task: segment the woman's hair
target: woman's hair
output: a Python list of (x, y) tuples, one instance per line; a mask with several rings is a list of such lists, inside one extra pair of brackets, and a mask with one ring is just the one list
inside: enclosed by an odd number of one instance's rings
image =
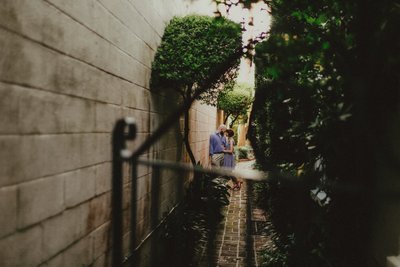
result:
[(233, 137), (234, 135), (234, 131), (231, 129), (227, 129), (226, 131), (228, 135), (228, 137)]

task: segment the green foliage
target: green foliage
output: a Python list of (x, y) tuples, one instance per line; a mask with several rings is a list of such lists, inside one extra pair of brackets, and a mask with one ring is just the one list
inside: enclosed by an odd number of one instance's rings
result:
[[(258, 0), (238, 0), (234, 1), (228, 0), (213, 0), (218, 4), (223, 4), (229, 9), (231, 6), (235, 5), (243, 5), (244, 8), (250, 9), (252, 3), (256, 3), (260, 1)], [(265, 2), (267, 2), (266, 0)]]
[(250, 146), (236, 146), (235, 149), (235, 154), (238, 160), (239, 159), (254, 159), (254, 155), (253, 148)]
[(290, 253), (294, 245), (294, 236), (290, 235), (284, 238), (277, 233), (274, 229), (273, 224), (267, 224), (267, 229), (264, 229), (265, 234), (267, 234), (271, 241), (270, 246), (264, 249), (261, 254), (261, 259), (262, 261), (261, 266), (266, 267), (289, 267), (291, 266), (289, 261), (290, 257)]
[(207, 237), (210, 230), (207, 225), (207, 221), (206, 214), (197, 203), (189, 201), (185, 203), (183, 208), (179, 210), (169, 218), (164, 226), (163, 238), (166, 243), (165, 247), (166, 249), (165, 261), (168, 261), (173, 266), (195, 266), (194, 262), (201, 254), (207, 242)]
[[(153, 90), (170, 87), (177, 90), (182, 97), (183, 102), (191, 103), (193, 97), (211, 105), (216, 105), (217, 95), (224, 85), (230, 86), (235, 75), (241, 52), (241, 30), (240, 25), (224, 18), (214, 18), (206, 16), (191, 15), (181, 18), (176, 17), (171, 20), (164, 33), (161, 44), (158, 49), (152, 67), (151, 86)], [(192, 164), (196, 166), (196, 160), (189, 141), (189, 112), (187, 108), (184, 114), (184, 129), (183, 140), (189, 157)]]
[(218, 211), (222, 206), (230, 205), (229, 204), (229, 199), (230, 195), (228, 190), (229, 188), (226, 184), (226, 179), (219, 177), (218, 177), (212, 180), (211, 181), (209, 193), (209, 197), (210, 205), (215, 206)]
[[(276, 170), (291, 174), (296, 182), (296, 187), (282, 182), (267, 184), (263, 197), (277, 231), (284, 236), (295, 234), (295, 249), (303, 251), (302, 255), (289, 253), (289, 263), (295, 258), (298, 263), (290, 266), (361, 266), (366, 264), (354, 255), (363, 255), (365, 248), (366, 227), (360, 227), (368, 217), (368, 192), (360, 190), (350, 194), (338, 191), (338, 186), (349, 183), (356, 184), (361, 188), (367, 188), (376, 181), (374, 165), (371, 156), (380, 146), (377, 140), (383, 140), (381, 130), (386, 128), (386, 123), (393, 121), (392, 114), (398, 112), (399, 87), (398, 70), (400, 66), (399, 37), (394, 28), (399, 22), (399, 5), (393, 1), (373, 2), (334, 0), (310, 1), (270, 0), (273, 19), (269, 39), (257, 46), (255, 62), (257, 67), (256, 93), (251, 122), (250, 136), (258, 162), (264, 170)], [(324, 189), (333, 200), (328, 208), (321, 208), (311, 202), (309, 191), (317, 186)], [(306, 217), (306, 222), (297, 219)], [(298, 215), (299, 209), (304, 214)]]
[(222, 218), (221, 209), (224, 206), (229, 204), (229, 193), (226, 184), (226, 179), (218, 177), (216, 178), (204, 174), (196, 173), (194, 180), (191, 184), (189, 191), (181, 207), (174, 214), (169, 217), (164, 226), (163, 237), (165, 252), (166, 260), (170, 266), (186, 267), (189, 266), (197, 266), (199, 259), (203, 257), (204, 251), (208, 245), (209, 237), (215, 235), (219, 223)]
[(287, 263), (287, 257), (289, 257), (285, 253), (280, 251), (280, 250), (275, 249), (273, 250), (264, 250), (261, 256), (262, 263), (261, 266), (266, 267), (290, 267)]
[(245, 147), (240, 147), (236, 150), (238, 150), (238, 158), (241, 159), (247, 159), (248, 157), (248, 149)]
[[(241, 48), (241, 30), (240, 25), (224, 18), (214, 18), (206, 16), (191, 15), (191, 16), (173, 18), (165, 30), (160, 47), (158, 49), (152, 67), (152, 87), (158, 87), (168, 85), (178, 90), (185, 97), (190, 94), (212, 74), (216, 70), (215, 68), (227, 60)], [(220, 79), (213, 82), (212, 88), (202, 95), (201, 99), (206, 102), (211, 104), (215, 104), (220, 85), (226, 82), (231, 78), (232, 70), (238, 65), (238, 60), (230, 64), (231, 65), (227, 73), (220, 73)]]
[(246, 117), (249, 109), (252, 102), (252, 86), (245, 84), (238, 84), (233, 87), (233, 90), (226, 89), (219, 94), (218, 99), (218, 105), (217, 103), (218, 108), (224, 110), (226, 119), (225, 118), (225, 123), (229, 116), (233, 117), (233, 122), (235, 122), (238, 118), (242, 117)]
[(299, 183), (293, 184), (286, 181), (277, 179), (279, 177), (269, 177), (272, 179), (268, 182), (259, 182), (254, 187), (255, 198), (257, 205), (264, 209), (268, 212), (269, 223), (264, 230), (265, 234), (271, 239), (271, 245), (264, 252), (264, 266), (292, 266), (308, 266), (312, 267), (329, 266), (330, 256), (327, 250), (327, 232), (328, 218), (322, 207), (321, 207), (310, 199), (305, 184)]
[[(266, 182), (254, 182), (253, 185), (253, 194), (254, 200), (258, 207), (260, 207), (264, 210), (267, 210), (268, 206), (268, 183)], [(256, 162), (255, 167), (255, 168), (259, 169), (260, 167)]]

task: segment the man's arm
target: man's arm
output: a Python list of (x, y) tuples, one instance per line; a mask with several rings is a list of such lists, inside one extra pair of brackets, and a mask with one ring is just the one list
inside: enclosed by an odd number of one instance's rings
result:
[(224, 146), (225, 148), (227, 145), (227, 140), (225, 136), (222, 138), (222, 143)]

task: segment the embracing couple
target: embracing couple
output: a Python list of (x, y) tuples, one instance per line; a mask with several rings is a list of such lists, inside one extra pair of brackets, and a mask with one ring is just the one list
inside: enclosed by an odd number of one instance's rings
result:
[[(228, 129), (225, 125), (221, 124), (218, 128), (216, 132), (210, 135), (209, 153), (211, 165), (219, 167), (222, 166), (228, 168), (235, 168), (234, 143), (233, 137), (234, 135), (234, 130)], [(233, 190), (237, 189), (240, 190), (241, 182), (238, 182), (236, 178), (232, 177), (234, 184)]]

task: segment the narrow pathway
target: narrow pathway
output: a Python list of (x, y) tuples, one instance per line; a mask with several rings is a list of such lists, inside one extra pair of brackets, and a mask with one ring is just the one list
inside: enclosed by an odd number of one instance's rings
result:
[[(259, 254), (263, 247), (267, 243), (266, 237), (262, 236), (258, 229), (266, 220), (262, 211), (253, 207), (251, 197), (251, 183), (244, 182), (240, 191), (231, 191), (230, 204), (224, 210), (225, 217), (219, 226), (216, 238), (217, 259), (217, 266), (222, 267), (237, 267), (241, 266), (246, 267), (258, 266)], [(252, 168), (254, 161), (238, 163), (237, 168), (243, 168), (248, 169)]]
[(221, 224), (217, 234), (216, 241), (218, 252), (218, 259), (217, 266), (225, 267), (236, 266), (246, 266), (245, 262), (248, 257), (248, 247), (246, 244), (246, 235), (247, 231), (246, 218), (246, 209), (247, 201), (246, 184), (244, 183), (240, 191), (231, 191), (230, 204), (225, 208), (224, 213), (225, 217)]

